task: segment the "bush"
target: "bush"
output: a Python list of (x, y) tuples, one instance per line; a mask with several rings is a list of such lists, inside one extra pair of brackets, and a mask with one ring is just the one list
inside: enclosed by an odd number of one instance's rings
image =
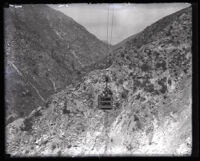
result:
[(143, 64), (141, 67), (142, 71), (147, 72), (150, 68), (147, 64)]
[(136, 95), (136, 98), (134, 99), (139, 100), (140, 98), (140, 94)]
[(115, 105), (116, 108), (119, 108), (120, 107), (120, 103), (118, 102), (116, 102)]
[(131, 144), (130, 144), (126, 147), (128, 151), (131, 151), (133, 148)]
[(158, 82), (159, 85), (162, 86), (161, 90), (160, 91), (163, 95), (167, 90), (167, 86), (165, 85), (166, 83), (166, 77), (165, 77), (160, 80)]
[(61, 156), (62, 153), (60, 149), (57, 153), (59, 157), (60, 156)]
[(65, 101), (63, 110), (63, 114), (69, 114), (70, 112), (70, 110), (67, 110), (67, 101)]
[(36, 111), (34, 115), (36, 117), (42, 116), (42, 113), (40, 111)]
[(119, 84), (123, 84), (123, 79), (119, 79), (118, 82)]
[(146, 99), (147, 98), (141, 97), (141, 102), (144, 102)]
[(56, 147), (56, 146), (54, 143), (51, 147), (53, 151)]
[(128, 95), (128, 90), (124, 90), (121, 94), (121, 98), (124, 99), (126, 99)]
[(160, 62), (156, 64), (156, 68), (161, 68), (165, 71), (167, 68), (166, 67), (166, 63), (167, 62), (164, 61)]
[(77, 71), (77, 74), (80, 75), (81, 75), (81, 71)]
[(70, 112), (70, 110), (67, 110), (65, 107), (63, 110), (63, 114), (69, 114)]
[(46, 108), (49, 108), (51, 103), (51, 100), (48, 100), (45, 105)]
[(28, 96), (32, 96), (32, 95), (31, 91), (26, 90), (28, 91), (23, 91), (21, 95), (23, 97)]
[(22, 131), (28, 131), (32, 130), (32, 126), (33, 124), (31, 118), (26, 118), (24, 121), (24, 126), (22, 127), (21, 128)]
[(49, 73), (47, 71), (45, 74), (46, 77), (49, 77)]
[(22, 111), (21, 110), (19, 116), (22, 117), (24, 117), (24, 112)]
[(37, 76), (39, 75), (38, 69), (36, 68), (33, 69), (33, 74)]
[(84, 84), (83, 86), (83, 90), (86, 90), (86, 86)]
[(171, 85), (172, 83), (170, 79), (168, 79), (168, 84)]
[(165, 85), (163, 85), (160, 91), (162, 94), (166, 93), (167, 91), (167, 86)]
[(134, 115), (134, 121), (139, 121), (139, 120), (138, 116)]
[(143, 89), (147, 92), (152, 93), (154, 92), (154, 85), (152, 84), (150, 84), (148, 85)]
[(112, 75), (112, 80), (115, 81), (116, 81), (117, 78), (116, 73), (113, 72)]
[(89, 108), (93, 108), (94, 104), (93, 100), (88, 100), (88, 104)]

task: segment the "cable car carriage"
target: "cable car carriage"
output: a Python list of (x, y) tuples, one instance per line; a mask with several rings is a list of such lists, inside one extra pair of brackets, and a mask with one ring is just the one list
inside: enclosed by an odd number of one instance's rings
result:
[(112, 95), (113, 95), (111, 90), (107, 87), (108, 77), (106, 77), (106, 87), (102, 93), (102, 95), (101, 93), (98, 97), (98, 108), (104, 110), (109, 110), (113, 109), (113, 99)]

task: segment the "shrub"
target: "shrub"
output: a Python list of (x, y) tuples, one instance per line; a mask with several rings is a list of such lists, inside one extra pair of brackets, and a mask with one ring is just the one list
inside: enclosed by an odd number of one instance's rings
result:
[(46, 77), (49, 77), (49, 73), (47, 71), (45, 74)]
[(117, 78), (116, 73), (113, 72), (112, 75), (112, 80), (115, 81), (116, 81)]
[(135, 79), (134, 80), (134, 86), (137, 87), (141, 87), (142, 84), (139, 80)]
[(93, 108), (94, 104), (93, 100), (88, 100), (88, 104), (89, 108)]
[(27, 90), (28, 91), (23, 91), (21, 95), (23, 97), (28, 96), (32, 96), (31, 92)]
[(139, 100), (140, 96), (140, 94), (138, 94), (135, 99), (138, 100)]
[(144, 90), (147, 92), (152, 93), (154, 92), (154, 85), (152, 84), (150, 84), (146, 86)]
[(129, 77), (132, 77), (133, 75), (132, 71), (129, 75)]
[(23, 123), (24, 123), (24, 126), (22, 127), (21, 128), (22, 131), (28, 131), (32, 130), (32, 124), (33, 126), (32, 119), (30, 118), (26, 118)]
[(37, 77), (39, 74), (38, 69), (36, 68), (33, 69), (33, 75), (34, 73)]
[(146, 72), (147, 71), (148, 71), (150, 67), (146, 64), (143, 64), (141, 67), (142, 71)]
[(36, 117), (42, 116), (42, 115), (41, 111), (36, 111), (34, 115)]
[(139, 121), (139, 120), (138, 116), (134, 115), (134, 121)]
[(118, 102), (115, 103), (116, 108), (119, 108), (120, 107), (120, 103)]
[(76, 72), (78, 73), (76, 74), (81, 75), (81, 72), (79, 71)]
[(83, 86), (83, 90), (86, 90), (86, 86), (84, 84)]
[(121, 98), (124, 99), (126, 99), (128, 95), (128, 90), (124, 90), (121, 94)]
[(51, 103), (51, 100), (48, 100), (45, 105), (46, 108), (49, 108)]
[(56, 147), (56, 146), (54, 143), (51, 147), (53, 151)]
[(123, 84), (123, 79), (119, 79), (118, 82), (119, 84)]
[(131, 144), (130, 143), (127, 147), (126, 145), (127, 150), (131, 151), (133, 148)]
[(172, 83), (170, 79), (168, 79), (168, 84), (171, 85)]
[(141, 102), (144, 102), (146, 99), (143, 97), (141, 97)]
[(59, 157), (60, 156), (61, 156), (62, 153), (60, 149), (57, 153)]
[(22, 111), (21, 110), (19, 116), (22, 117), (24, 117), (24, 112)]
[(67, 110), (67, 103), (65, 102), (63, 110), (63, 114), (69, 114), (70, 112), (70, 110)]
[(167, 89), (167, 86), (165, 85), (163, 85), (160, 91), (162, 94), (166, 93)]
[(156, 68), (160, 68), (160, 67), (164, 70), (168, 69), (166, 67), (166, 62), (164, 61), (161, 62), (156, 64)]

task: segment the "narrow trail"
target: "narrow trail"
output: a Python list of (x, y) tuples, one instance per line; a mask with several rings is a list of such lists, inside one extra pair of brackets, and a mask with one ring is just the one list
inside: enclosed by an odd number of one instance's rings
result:
[(10, 64), (16, 71), (20, 76), (26, 80), (27, 80), (27, 82), (36, 92), (40, 99), (44, 102), (45, 102), (45, 100), (42, 96), (39, 91), (31, 82), (30, 75), (29, 77), (27, 76), (26, 78), (25, 74), (22, 73), (24, 72), (22, 72), (15, 66), (13, 62), (9, 61), (8, 60), (8, 64)]
[(8, 64), (9, 64), (16, 70), (19, 75), (23, 77), (23, 75), (20, 71), (14, 64), (13, 62), (9, 61), (8, 60)]

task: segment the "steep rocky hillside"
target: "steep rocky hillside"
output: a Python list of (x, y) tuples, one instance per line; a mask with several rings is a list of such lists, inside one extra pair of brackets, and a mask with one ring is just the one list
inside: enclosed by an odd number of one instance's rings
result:
[[(140, 47), (153, 41), (156, 41), (158, 37), (169, 37), (171, 34), (172, 36), (172, 40), (174, 40), (177, 38), (177, 34), (181, 32), (180, 31), (184, 31), (185, 29), (185, 24), (182, 25), (182, 29), (179, 31), (175, 34), (171, 32), (173, 27), (172, 22), (177, 23), (176, 20), (182, 15), (187, 14), (187, 10), (185, 10), (183, 9), (173, 14), (173, 16), (170, 15), (165, 17), (151, 25), (145, 28), (143, 31), (129, 37), (124, 40), (118, 44), (115, 45), (114, 48), (119, 48), (124, 46), (124, 45), (128, 47), (134, 46), (134, 47), (139, 49)], [(168, 29), (167, 27), (168, 25)], [(185, 38), (187, 38), (186, 36)]]
[[(135, 46), (134, 40), (126, 43), (115, 51), (115, 57), (113, 57), (112, 65), (106, 69), (95, 70), (86, 75), (81, 82), (74, 86), (70, 85), (64, 90), (51, 97), (46, 105), (39, 107), (28, 116), (17, 120), (6, 127), (7, 133), (6, 145), (8, 153), (18, 156), (54, 156), (115, 155), (171, 155), (191, 155), (191, 131), (192, 127), (191, 120), (191, 82), (192, 72), (191, 65), (192, 61), (191, 44), (192, 29), (191, 14), (191, 6), (165, 18), (148, 27), (149, 34), (153, 33), (152, 37), (147, 35), (143, 39), (139, 38), (138, 42), (143, 41), (143, 46), (142, 44)], [(114, 109), (107, 112), (97, 109), (97, 96), (105, 89), (104, 75), (110, 76), (108, 87), (113, 91)], [(147, 28), (140, 34), (145, 35)]]
[(14, 117), (25, 116), (37, 106), (44, 104), (50, 95), (59, 91), (76, 80), (79, 80), (84, 74), (82, 72), (85, 67), (104, 58), (107, 54), (107, 45), (99, 40), (93, 35), (88, 32), (85, 28), (77, 23), (71, 18), (58, 11), (55, 10), (45, 5), (32, 5), (24, 5), (20, 8), (10, 7), (5, 9), (5, 71), (6, 93), (6, 107), (10, 122)]

